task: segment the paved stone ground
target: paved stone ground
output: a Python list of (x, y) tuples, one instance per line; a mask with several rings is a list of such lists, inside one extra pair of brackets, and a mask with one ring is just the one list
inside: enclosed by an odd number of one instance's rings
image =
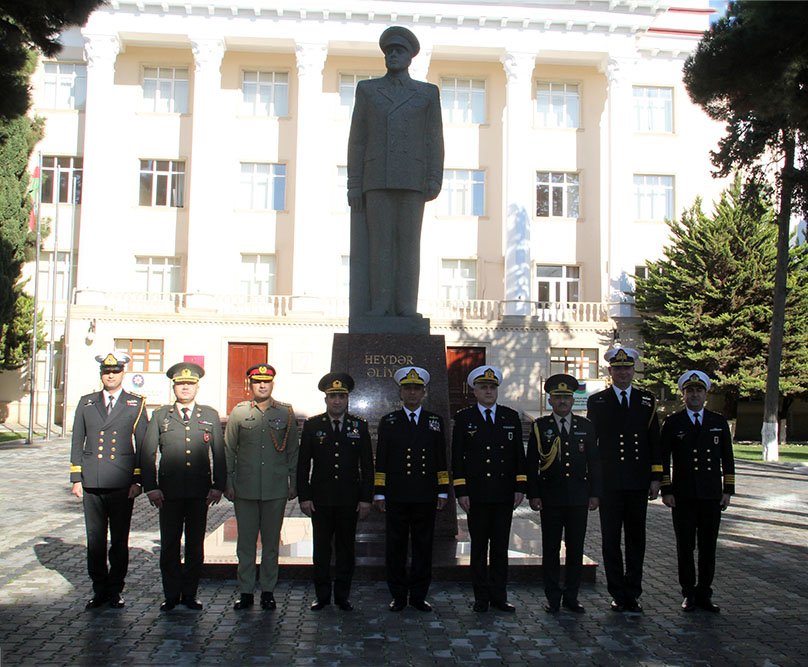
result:
[[(85, 562), (83, 517), (79, 503), (68, 493), (68, 442), (59, 440), (45, 444), (0, 446), (0, 665), (11, 665), (345, 665), (520, 664), (577, 665), (808, 665), (806, 566), (808, 558), (808, 469), (785, 465), (741, 463), (738, 468), (738, 493), (722, 522), (715, 601), (722, 606), (721, 614), (682, 613), (676, 577), (675, 550), (669, 512), (658, 500), (649, 507), (649, 544), (645, 572), (644, 616), (610, 613), (602, 574), (580, 592), (588, 613), (580, 617), (564, 612), (551, 618), (543, 612), (542, 582), (512, 584), (509, 597), (518, 607), (516, 615), (472, 613), (470, 584), (434, 581), (430, 597), (436, 613), (422, 614), (411, 609), (395, 615), (385, 610), (390, 597), (383, 582), (357, 582), (352, 595), (357, 611), (345, 614), (332, 607), (318, 614), (308, 611), (313, 589), (307, 580), (281, 580), (276, 590), (277, 612), (231, 610), (236, 581), (203, 580), (199, 594), (206, 606), (201, 613), (184, 609), (161, 615), (156, 512), (141, 498), (136, 501), (125, 609), (83, 610), (90, 591)], [(587, 540), (587, 553), (599, 558), (600, 538), (598, 521), (593, 515)], [(232, 511), (224, 504), (216, 512)]]

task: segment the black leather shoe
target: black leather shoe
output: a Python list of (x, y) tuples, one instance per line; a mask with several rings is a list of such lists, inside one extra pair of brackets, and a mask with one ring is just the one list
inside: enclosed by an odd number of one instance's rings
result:
[(691, 596), (686, 596), (683, 600), (681, 604), (681, 609), (686, 612), (692, 612), (697, 608), (697, 604), (695, 598)]
[(478, 600), (474, 602), (473, 611), (478, 612), (487, 612), (489, 607), (489, 602), (485, 601)]
[(544, 603), (544, 608), (545, 612), (550, 613), (557, 613), (559, 610), (559, 606), (557, 603), (555, 604), (548, 602)]
[(394, 599), (389, 603), (388, 607), (389, 611), (394, 612), (400, 612), (405, 608), (407, 604), (406, 600)]
[(125, 602), (123, 596), (119, 593), (115, 593), (110, 596), (110, 600), (109, 604), (111, 608), (119, 609), (125, 607)]
[(203, 603), (198, 599), (194, 597), (184, 596), (180, 599), (180, 603), (189, 609), (194, 610), (203, 610)]
[(355, 610), (352, 604), (349, 600), (345, 599), (345, 600), (335, 601), (336, 606), (342, 611), (349, 612)]
[(267, 610), (275, 610), (277, 605), (272, 592), (262, 592), (260, 602), (262, 609)]
[(166, 599), (159, 607), (160, 611), (167, 612), (173, 610), (176, 606), (177, 602), (173, 600)]
[(620, 613), (625, 611), (625, 606), (615, 600), (612, 600), (610, 604), (610, 609), (611, 611)]
[(720, 607), (712, 603), (711, 599), (704, 599), (698, 602), (698, 606), (704, 610), (712, 613), (716, 613), (720, 612)]
[(500, 611), (511, 613), (515, 613), (515, 606), (511, 604), (506, 601), (501, 601), (499, 602), (491, 602), (490, 606)]
[(330, 600), (318, 600), (312, 603), (310, 607), (311, 611), (320, 611), (330, 604)]
[(254, 596), (251, 592), (250, 594), (242, 593), (239, 600), (234, 603), (233, 608), (235, 610), (241, 610), (249, 608), (253, 606), (254, 602)]
[(410, 599), (409, 605), (413, 607), (419, 611), (424, 612), (432, 612), (432, 607), (429, 602), (423, 600), (419, 600), (415, 601)]
[(630, 600), (625, 603), (624, 608), (626, 612), (631, 613), (643, 613), (643, 609), (642, 606), (638, 600)]
[(85, 605), (85, 609), (93, 609), (98, 608), (105, 604), (109, 600), (108, 596), (99, 594), (92, 597)]
[(577, 600), (573, 601), (568, 601), (564, 600), (562, 604), (563, 608), (574, 613), (580, 614), (585, 612), (585, 608)]

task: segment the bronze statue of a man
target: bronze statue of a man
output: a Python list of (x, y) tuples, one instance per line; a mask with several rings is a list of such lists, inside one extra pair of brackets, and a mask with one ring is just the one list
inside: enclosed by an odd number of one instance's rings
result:
[[(424, 203), (438, 197), (442, 183), (444, 152), (439, 91), (436, 85), (413, 80), (407, 71), (412, 60), (421, 48), (413, 32), (403, 27), (392, 26), (382, 33), (379, 43), (384, 54), (387, 72), (384, 77), (360, 81), (357, 87), (348, 148), (348, 198), (353, 214), (364, 213), (367, 238), (367, 259), (358, 260), (367, 262), (367, 276), (363, 281), (369, 288), (369, 307), (361, 314), (376, 317), (395, 316), (416, 317), (420, 264), (420, 240)], [(357, 290), (351, 285), (352, 315), (356, 312), (354, 301)], [(356, 247), (352, 232), (352, 254), (365, 251)], [(352, 258), (351, 281), (357, 280)]]

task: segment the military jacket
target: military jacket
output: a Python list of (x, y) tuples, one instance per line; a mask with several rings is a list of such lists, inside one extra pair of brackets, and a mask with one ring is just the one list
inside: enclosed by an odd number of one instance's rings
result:
[(610, 387), (589, 397), (587, 405), (587, 417), (595, 426), (601, 460), (604, 490), (635, 490), (648, 489), (652, 481), (660, 481), (662, 476), (659, 423), (656, 410), (656, 399), (653, 394), (635, 387), (631, 389), (628, 411), (622, 408), (613, 389)]
[(327, 412), (307, 419), (303, 425), (297, 471), (297, 485), (299, 502), (313, 501), (315, 506), (355, 506), (359, 501), (371, 503), (372, 499), (373, 467), (371, 440), (366, 420), (345, 413), (339, 435), (335, 433)]
[(148, 420), (145, 410), (145, 398), (125, 391), (121, 392), (111, 412), (108, 416), (102, 390), (81, 397), (76, 410), (72, 432), (70, 482), (81, 482), (85, 488), (97, 488), (112, 489), (128, 487), (133, 483), (140, 483), (139, 450), (145, 436)]
[(225, 433), (225, 447), (227, 462), (228, 485), (233, 488), (238, 498), (253, 500), (270, 500), (288, 497), (290, 488), (296, 490), (296, 482), (299, 440), (296, 418), (292, 406), (272, 400), (264, 413), (253, 401), (244, 401), (235, 406), (229, 417)]
[(400, 502), (427, 503), (436, 501), (439, 493), (449, 494), (449, 483), (446, 456), (446, 437), (442, 417), (422, 408), (417, 426), (412, 425), (404, 409), (399, 409), (383, 416), (379, 423), (376, 458), (375, 493), (384, 496), (386, 500)]
[(141, 466), (144, 491), (148, 492), (159, 488), (167, 499), (178, 498), (205, 498), (211, 487), (224, 491), (227, 477), (227, 471), (221, 422), (218, 413), (212, 407), (196, 404), (187, 424), (183, 422), (181, 414), (174, 404), (163, 406), (155, 410), (149, 423), (141, 452)]
[(472, 501), (491, 503), (513, 502), (514, 492), (526, 492), (526, 464), (521, 422), (518, 413), (513, 409), (497, 404), (494, 426), (487, 425), (476, 404), (461, 410), (455, 414), (452, 441), (452, 474), (456, 497), (469, 496)]
[(552, 414), (539, 418), (534, 422), (529, 435), (527, 452), (528, 498), (541, 498), (543, 506), (571, 506), (588, 505), (589, 498), (601, 496), (601, 467), (594, 427), (589, 420), (569, 413), (569, 433), (562, 436)]
[[(686, 410), (672, 414), (663, 423), (661, 436), (662, 446), (663, 477), (661, 491), (665, 495), (673, 494), (676, 498), (720, 500), (723, 493), (735, 494), (735, 474), (731, 435), (727, 421), (723, 416), (705, 409), (703, 413), (703, 423), (697, 428), (692, 422)], [(671, 459), (674, 465), (671, 473)]]

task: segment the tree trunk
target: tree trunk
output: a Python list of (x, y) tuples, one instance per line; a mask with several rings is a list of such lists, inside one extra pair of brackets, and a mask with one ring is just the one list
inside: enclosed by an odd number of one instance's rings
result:
[(795, 147), (795, 136), (793, 130), (783, 129), (782, 134), (782, 142), (784, 149), (784, 162), (781, 171), (780, 205), (778, 215), (777, 253), (769, 350), (763, 424), (761, 434), (763, 449), (763, 460), (768, 461), (779, 461), (778, 428), (779, 380), (783, 345), (787, 279), (789, 255), (789, 236), (794, 182), (793, 178)]

